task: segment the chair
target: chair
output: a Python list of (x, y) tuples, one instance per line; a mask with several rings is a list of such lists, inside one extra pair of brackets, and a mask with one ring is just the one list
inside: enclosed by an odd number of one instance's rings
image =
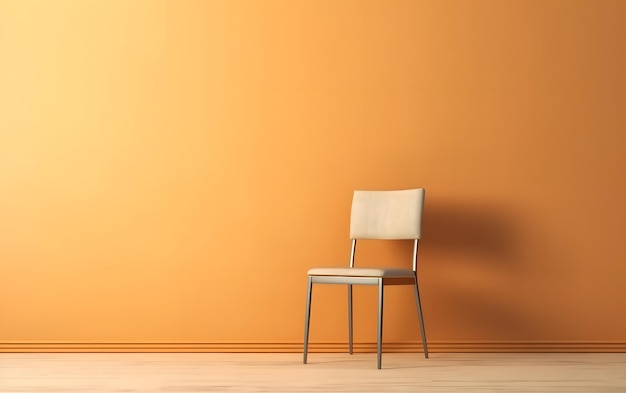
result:
[[(351, 250), (349, 268), (313, 268), (308, 271), (308, 286), (305, 319), (303, 364), (307, 363), (311, 302), (313, 284), (348, 284), (348, 300), (349, 354), (353, 353), (352, 285), (378, 285), (377, 369), (381, 369), (382, 351), (383, 301), (384, 289), (385, 285), (413, 285), (415, 296), (425, 357), (428, 358), (428, 351), (416, 273), (418, 244), (421, 236), (421, 222), (425, 192), (423, 188), (409, 190), (385, 191), (355, 191), (353, 195), (350, 226)], [(381, 240), (410, 239), (414, 241), (412, 269), (382, 268), (355, 268), (354, 264), (357, 239), (377, 239)]]

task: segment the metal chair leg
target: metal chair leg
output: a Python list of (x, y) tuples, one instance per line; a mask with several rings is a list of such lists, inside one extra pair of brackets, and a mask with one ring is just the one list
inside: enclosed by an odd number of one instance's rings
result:
[(309, 335), (310, 315), (311, 307), (312, 285), (313, 285), (311, 276), (308, 279), (308, 285), (306, 305), (305, 320), (304, 340), (303, 363), (305, 364), (307, 363), (308, 347)]
[(353, 293), (351, 284), (348, 284), (348, 318), (349, 340), (349, 354), (353, 354), (353, 322), (352, 293)]
[(425, 358), (429, 357), (428, 353), (428, 349), (425, 330), (423, 317), (420, 299), (419, 291), (416, 277), (415, 284), (415, 295), (417, 308), (422, 340), (424, 351)]
[(383, 303), (384, 287), (382, 279), (379, 279), (378, 286), (379, 291), (378, 302), (378, 316), (377, 349), (377, 368), (381, 370), (382, 358), (382, 340), (383, 318)]

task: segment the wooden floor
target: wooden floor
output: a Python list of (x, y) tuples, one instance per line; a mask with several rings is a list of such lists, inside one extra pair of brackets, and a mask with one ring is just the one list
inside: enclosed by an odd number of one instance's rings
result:
[(483, 392), (583, 392), (587, 393), (626, 392), (626, 354), (432, 354), (428, 360), (419, 354), (383, 354), (383, 370), (376, 370), (375, 354), (309, 354), (310, 364), (303, 365), (299, 354), (29, 354), (6, 354), (0, 354), (0, 392), (41, 393), (77, 392), (86, 393), (149, 392), (195, 393), (202, 392)]

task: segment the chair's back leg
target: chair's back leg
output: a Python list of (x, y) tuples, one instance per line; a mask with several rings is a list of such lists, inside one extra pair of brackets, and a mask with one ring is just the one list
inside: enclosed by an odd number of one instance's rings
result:
[(413, 260), (413, 270), (415, 273), (415, 295), (419, 321), (420, 325), (421, 334), (425, 357), (428, 358), (428, 350), (426, 337), (423, 317), (418, 286), (417, 273), (417, 255), (418, 249), (419, 239), (414, 239)]
[(382, 358), (382, 343), (383, 321), (383, 300), (384, 290), (383, 279), (379, 277), (378, 284), (379, 295), (378, 298), (378, 313), (377, 346), (377, 368), (381, 370)]
[(419, 321), (420, 325), (421, 335), (423, 346), (425, 358), (429, 357), (428, 353), (428, 349), (426, 336), (422, 311), (419, 292), (417, 279), (417, 275), (415, 278), (415, 284), (414, 288)]
[[(348, 284), (348, 318), (349, 340), (349, 354), (353, 354), (353, 314), (352, 303), (353, 305), (352, 298), (352, 284)], [(349, 265), (352, 269), (354, 266), (355, 255), (356, 249), (356, 244), (357, 240), (352, 238), (351, 245), (350, 261)]]
[(312, 285), (313, 285), (311, 276), (308, 280), (307, 298), (306, 303), (305, 319), (304, 338), (303, 363), (305, 364), (307, 363), (308, 347), (309, 334), (310, 316), (311, 307)]

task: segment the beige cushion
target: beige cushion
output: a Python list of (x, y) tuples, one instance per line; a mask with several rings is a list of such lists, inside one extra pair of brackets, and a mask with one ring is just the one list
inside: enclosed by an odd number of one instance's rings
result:
[(419, 239), (421, 235), (421, 226), (425, 189), (411, 189), (409, 190), (379, 191), (355, 191), (353, 196), (350, 226), (350, 239)]
[(327, 276), (338, 276), (361, 277), (414, 277), (414, 273), (412, 270), (388, 268), (313, 268), (308, 271), (308, 275)]

